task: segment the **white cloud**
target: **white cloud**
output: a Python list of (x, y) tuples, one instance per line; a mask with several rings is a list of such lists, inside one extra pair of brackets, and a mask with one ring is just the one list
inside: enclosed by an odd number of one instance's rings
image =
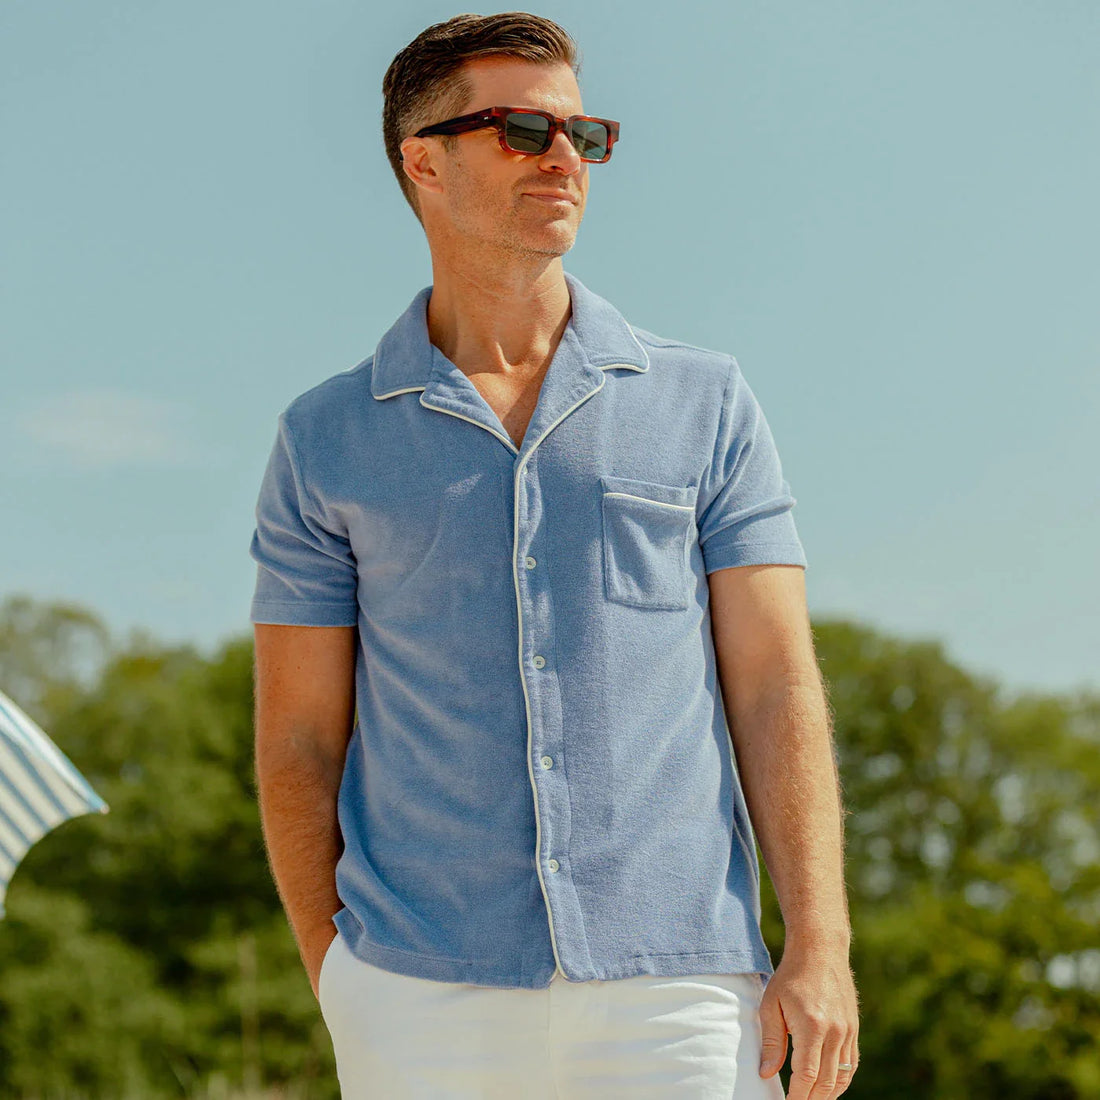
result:
[(102, 468), (135, 465), (188, 465), (198, 456), (186, 429), (187, 409), (172, 401), (119, 389), (98, 388), (67, 391), (46, 397), (25, 411), (19, 420), (22, 433), (40, 446), (87, 466)]

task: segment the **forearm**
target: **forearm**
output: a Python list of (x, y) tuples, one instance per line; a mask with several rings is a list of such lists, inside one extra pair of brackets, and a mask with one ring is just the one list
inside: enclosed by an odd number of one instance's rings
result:
[(788, 944), (829, 944), (847, 949), (851, 935), (844, 875), (843, 807), (828, 710), (822, 684), (812, 681), (788, 683), (760, 697), (752, 710), (732, 716), (731, 729), (741, 782), (753, 827), (782, 910)]
[(264, 838), (277, 889), (308, 968), (311, 962), (312, 944), (332, 930), (331, 918), (342, 906), (336, 891), (335, 868), (343, 847), (337, 816), (337, 800), (344, 762), (318, 753), (307, 736), (296, 738), (289, 732), (276, 736), (273, 731), (260, 731), (256, 746), (256, 771)]

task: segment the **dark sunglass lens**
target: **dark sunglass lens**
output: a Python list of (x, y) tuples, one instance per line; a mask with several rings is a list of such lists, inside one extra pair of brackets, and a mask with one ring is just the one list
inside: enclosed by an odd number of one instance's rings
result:
[(582, 159), (591, 160), (601, 160), (607, 155), (609, 135), (608, 129), (603, 123), (591, 121), (578, 120), (573, 123), (572, 138), (574, 145)]
[(516, 151), (526, 153), (542, 153), (546, 147), (549, 128), (549, 121), (542, 116), (515, 112), (507, 115), (505, 125), (505, 136), (508, 146)]

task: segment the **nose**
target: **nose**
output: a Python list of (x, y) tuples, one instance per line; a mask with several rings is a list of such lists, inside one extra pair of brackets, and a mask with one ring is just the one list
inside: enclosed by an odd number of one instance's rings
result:
[(564, 130), (560, 130), (555, 134), (550, 146), (540, 157), (540, 161), (550, 164), (558, 165), (568, 174), (576, 172), (584, 163), (572, 142)]

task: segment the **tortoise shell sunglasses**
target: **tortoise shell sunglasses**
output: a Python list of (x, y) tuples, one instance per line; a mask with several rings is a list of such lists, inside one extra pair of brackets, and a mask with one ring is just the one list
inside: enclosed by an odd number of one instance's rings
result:
[(502, 150), (530, 155), (540, 155), (549, 149), (558, 132), (564, 130), (583, 162), (602, 163), (610, 159), (613, 146), (619, 135), (619, 122), (580, 114), (561, 119), (549, 112), (537, 109), (496, 106), (460, 116), (420, 129), (413, 136), (420, 137), (438, 134), (457, 134), (489, 127), (496, 128)]

